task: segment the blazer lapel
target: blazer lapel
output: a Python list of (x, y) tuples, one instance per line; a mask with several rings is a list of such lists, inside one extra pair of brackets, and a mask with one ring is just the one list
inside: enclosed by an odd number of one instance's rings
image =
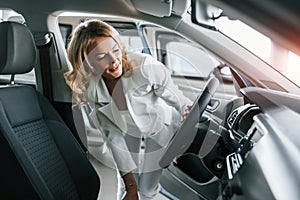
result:
[[(111, 120), (114, 124), (122, 130), (122, 132), (126, 132), (127, 128), (126, 122), (125, 120), (118, 109), (115, 103), (111, 97), (105, 84), (104, 80), (101, 78), (100, 78), (98, 87), (97, 88), (97, 94), (98, 102), (103, 105), (97, 109)], [(121, 78), (121, 81), (123, 81), (123, 78)]]

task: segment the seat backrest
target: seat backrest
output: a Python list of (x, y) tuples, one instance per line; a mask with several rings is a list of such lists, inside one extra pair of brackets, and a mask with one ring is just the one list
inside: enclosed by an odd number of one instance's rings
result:
[[(0, 150), (1, 154), (0, 159), (0, 196), (4, 195), (8, 199), (97, 199), (100, 186), (100, 181), (96, 172), (78, 142), (48, 100), (33, 88), (29, 86), (14, 85), (0, 86)], [(15, 22), (2, 22), (0, 26), (0, 74), (19, 74), (29, 72), (35, 64), (37, 54), (32, 34), (26, 26)]]

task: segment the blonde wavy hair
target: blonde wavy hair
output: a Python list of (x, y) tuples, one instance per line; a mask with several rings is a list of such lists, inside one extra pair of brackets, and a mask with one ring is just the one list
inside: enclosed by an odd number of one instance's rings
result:
[(72, 66), (72, 68), (69, 72), (65, 73), (66, 82), (69, 86), (73, 92), (73, 97), (75, 101), (75, 105), (82, 105), (86, 104), (85, 92), (88, 87), (90, 78), (93, 76), (98, 76), (95, 70), (89, 63), (86, 59), (89, 52), (88, 51), (93, 45), (96, 38), (101, 37), (109, 37), (113, 38), (120, 48), (122, 52), (122, 63), (123, 75), (128, 72), (132, 70), (132, 65), (128, 61), (126, 57), (125, 47), (121, 42), (119, 37), (119, 33), (110, 25), (102, 21), (93, 19), (84, 22), (76, 27), (71, 37), (67, 50), (68, 58)]

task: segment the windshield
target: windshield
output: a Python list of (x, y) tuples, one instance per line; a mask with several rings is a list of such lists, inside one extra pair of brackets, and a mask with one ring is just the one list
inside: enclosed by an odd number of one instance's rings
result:
[(238, 20), (231, 20), (226, 17), (221, 17), (215, 21), (215, 25), (217, 29), (231, 38), (243, 46), (269, 64), (286, 77), (299, 86), (300, 86), (300, 57), (294, 53), (282, 47), (274, 41), (250, 27), (242, 22)]
[[(197, 24), (205, 28), (216, 30), (220, 32), (235, 41), (239, 44), (262, 60), (277, 71), (282, 75), (299, 87), (300, 87), (300, 56), (296, 54), (280, 45), (276, 41), (271, 39), (265, 35), (252, 28), (236, 18), (229, 18), (223, 10), (199, 0), (191, 0), (191, 8), (190, 12), (192, 21)], [(234, 16), (236, 14), (230, 13)]]

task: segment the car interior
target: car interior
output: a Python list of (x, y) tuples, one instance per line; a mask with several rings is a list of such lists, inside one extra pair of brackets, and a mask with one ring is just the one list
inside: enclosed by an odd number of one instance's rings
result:
[[(89, 19), (99, 19), (112, 25), (119, 33), (120, 38), (129, 51), (149, 54), (162, 63), (171, 73), (172, 79), (185, 96), (194, 102), (189, 114), (181, 123), (166, 148), (163, 156), (158, 159), (163, 171), (160, 181), (160, 192), (155, 200), (172, 200), (185, 199), (198, 200), (232, 199), (237, 200), (256, 199), (299, 199), (300, 161), (300, 142), (298, 134), (300, 121), (300, 84), (298, 80), (300, 58), (293, 69), (290, 65), (284, 68), (268, 61), (238, 40), (233, 39), (217, 26), (218, 20), (225, 17), (232, 21), (244, 22), (267, 38), (267, 43), (254, 39), (254, 33), (246, 35), (246, 41), (251, 44), (255, 43), (266, 52), (270, 45), (271, 59), (278, 61), (281, 56), (299, 55), (300, 50), (299, 39), (295, 35), (300, 32), (298, 20), (299, 16), (295, 10), (299, 5), (291, 1), (282, 2), (265, 0), (267, 2), (251, 1), (237, 2), (210, 0), (116, 0), (64, 1), (54, 0), (46, 2), (34, 0), (23, 1), (19, 0), (0, 0), (0, 149), (1, 153), (0, 192), (0, 199), (94, 199), (107, 200), (116, 199), (118, 179), (117, 170), (103, 161), (104, 153), (107, 147), (102, 133), (93, 122), (90, 116), (91, 108), (88, 104), (75, 107), (72, 93), (65, 80), (65, 75), (72, 67), (67, 57), (68, 42), (76, 26)], [(238, 36), (243, 34), (241, 26), (230, 27)]]

